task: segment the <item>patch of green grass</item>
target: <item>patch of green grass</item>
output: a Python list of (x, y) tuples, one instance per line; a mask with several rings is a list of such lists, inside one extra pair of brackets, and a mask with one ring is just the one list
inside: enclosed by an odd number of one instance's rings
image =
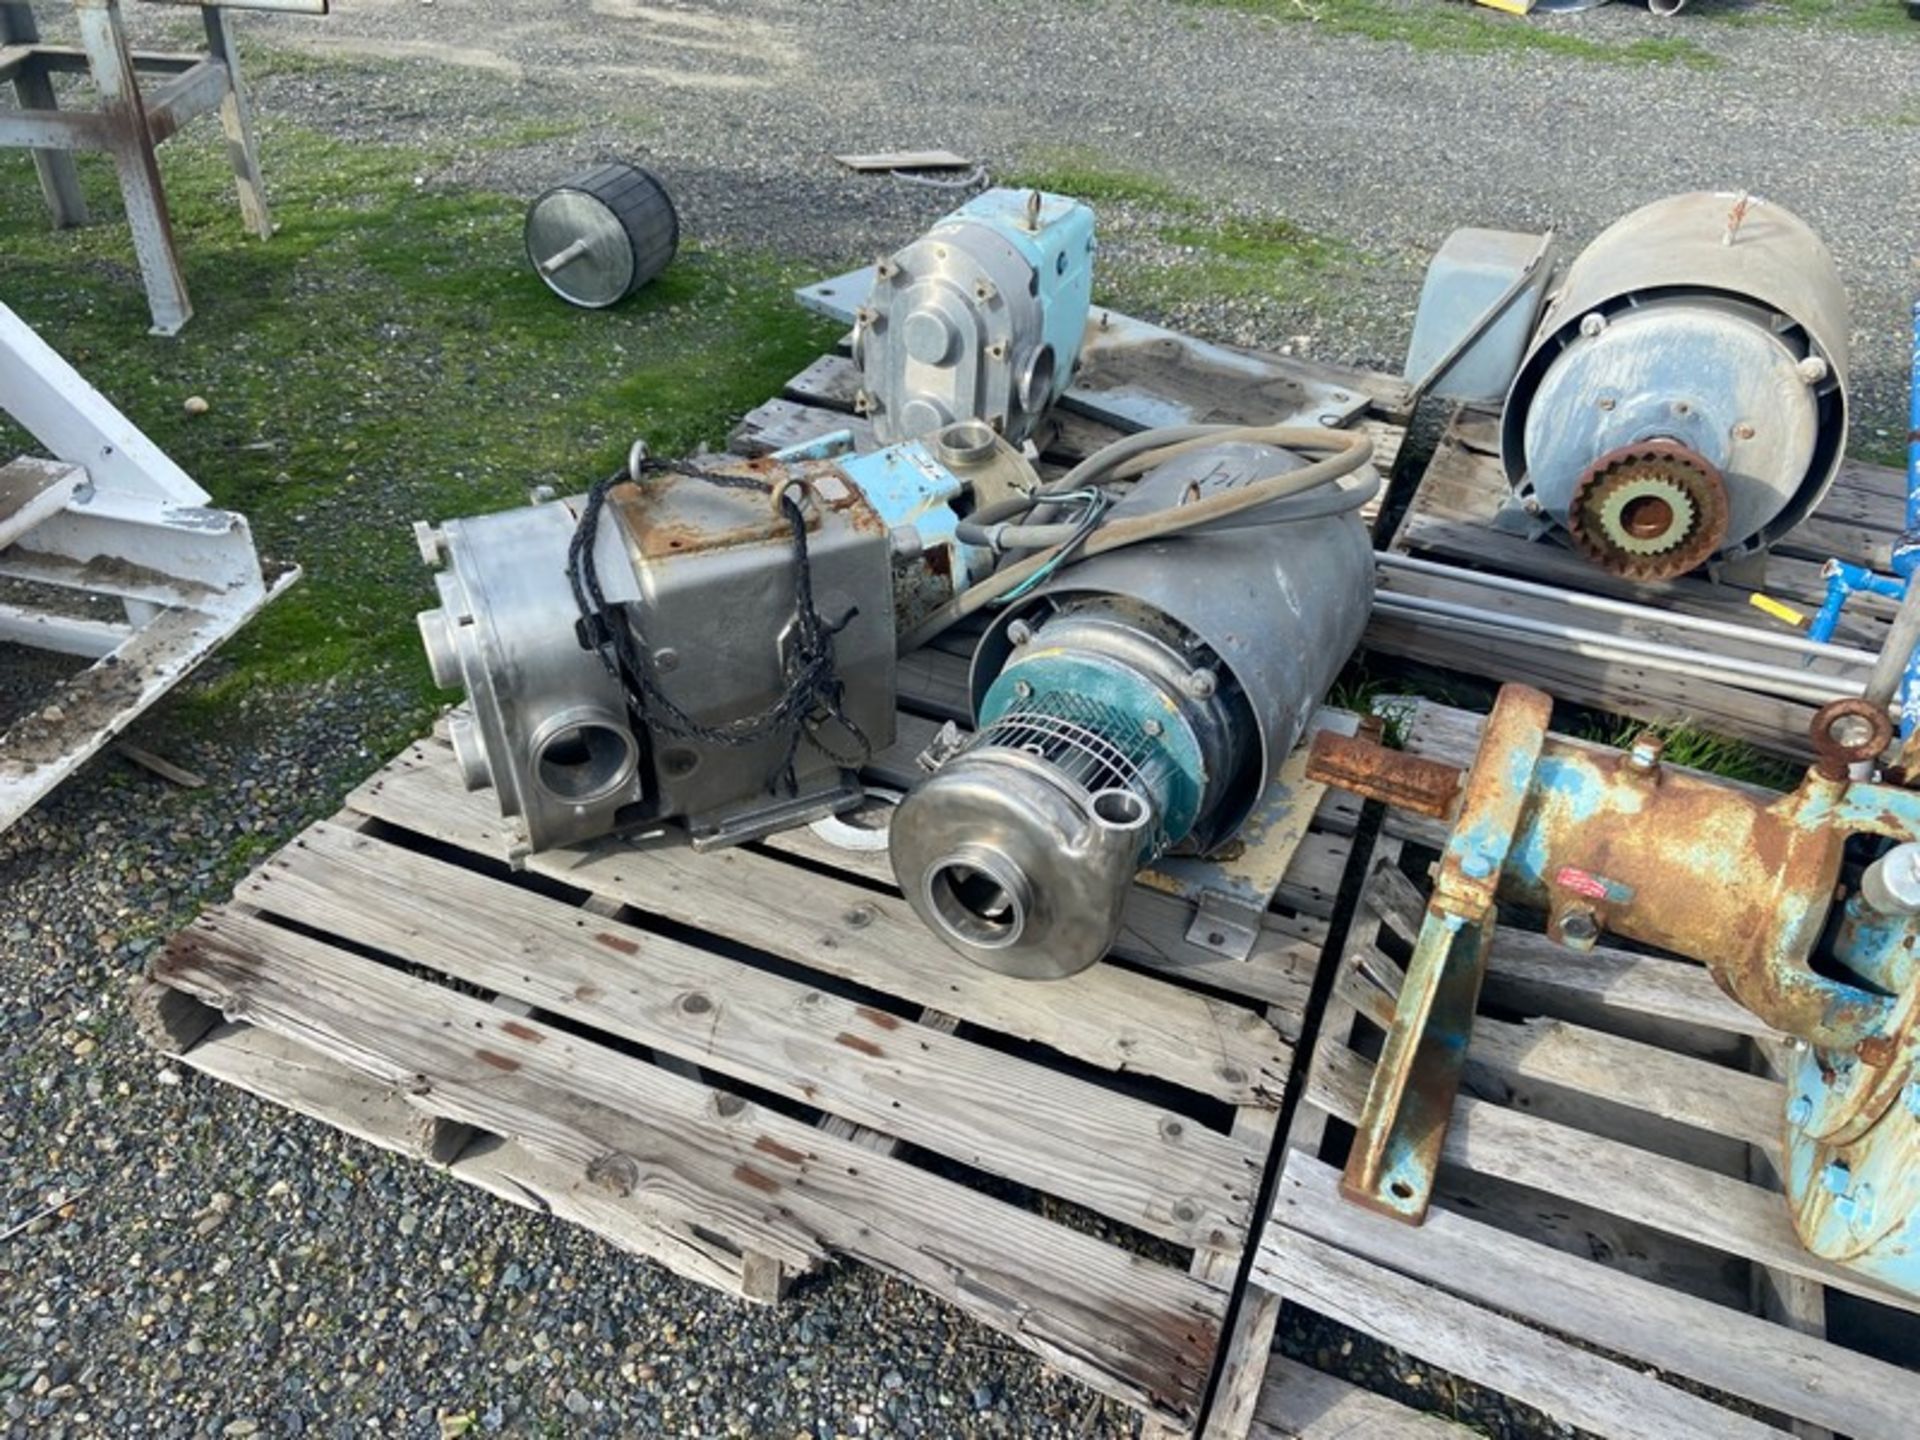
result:
[(582, 122), (557, 119), (531, 119), (502, 129), (486, 137), (477, 148), (493, 151), (518, 149), (549, 141), (569, 138), (582, 132), (586, 127)]
[(1664, 761), (1721, 777), (1777, 790), (1789, 790), (1798, 783), (1803, 769), (1759, 751), (1745, 742), (1705, 731), (1684, 720), (1649, 723), (1615, 717), (1595, 716), (1582, 726), (1582, 737), (1616, 748), (1628, 748), (1637, 737), (1650, 732), (1662, 739)]
[(1166, 299), (1231, 298), (1256, 295), (1282, 298), (1310, 295), (1321, 289), (1328, 273), (1358, 263), (1359, 257), (1346, 244), (1315, 235), (1283, 219), (1231, 217), (1216, 223), (1186, 222), (1167, 226), (1160, 232), (1163, 239), (1196, 252), (1193, 259), (1158, 274), (1148, 283)]
[(1903, 0), (1758, 0), (1754, 3), (1700, 5), (1688, 13), (1725, 25), (1795, 24), (1806, 26), (1830, 24), (1839, 28), (1868, 33), (1920, 37), (1920, 26), (1908, 15)]
[(1318, 291), (1329, 274), (1358, 263), (1360, 257), (1345, 243), (1315, 234), (1281, 217), (1231, 215), (1218, 219), (1207, 202), (1156, 176), (1121, 168), (1089, 149), (1059, 149), (1035, 153), (1024, 168), (1003, 182), (1069, 195), (1099, 206), (1120, 205), (1138, 210), (1160, 240), (1191, 252), (1176, 265), (1153, 269), (1107, 270), (1102, 283), (1124, 293), (1125, 303), (1161, 308), (1185, 302), (1252, 297), (1303, 298)]
[(1482, 54), (1543, 54), (1613, 64), (1677, 64), (1701, 71), (1719, 66), (1718, 57), (1691, 40), (1675, 35), (1646, 36), (1619, 43), (1533, 17), (1513, 16), (1459, 0), (1183, 0), (1188, 4), (1236, 10), (1285, 22), (1311, 24), (1324, 33), (1404, 43), (1419, 51)]
[(997, 183), (1020, 188), (1035, 188), (1080, 199), (1096, 206), (1105, 203), (1124, 203), (1172, 215), (1193, 215), (1203, 210), (1199, 201), (1157, 177), (1116, 167), (1093, 152), (1082, 148), (1041, 150), (1030, 155), (1023, 169), (999, 179)]
[[(195, 317), (177, 339), (153, 338), (110, 167), (82, 158), (82, 179), (100, 224), (67, 233), (47, 228), (29, 155), (0, 150), (0, 254), (6, 255), (4, 299), (224, 505), (248, 515), (261, 555), (302, 565), (305, 578), (223, 648), (206, 681), (174, 701), (175, 717), (210, 730), (239, 723), (263, 693), (376, 683), (390, 703), (366, 743), (379, 752), (398, 745), (436, 704), (412, 620), (435, 596), (409, 533), (412, 520), (456, 517), (520, 504), (535, 484), (570, 494), (617, 467), (636, 435), (670, 456), (723, 441), (730, 425), (831, 344), (835, 329), (797, 308), (788, 291), (807, 277), (766, 256), (685, 249), (666, 275), (613, 311), (577, 311), (554, 298), (530, 272), (521, 243), (522, 200), (430, 183), (438, 156), (277, 126), (266, 132), (263, 158), (279, 233), (263, 244), (243, 233), (216, 130), (174, 140), (163, 157)], [(26, 448), (22, 436), (0, 433), (0, 454)], [(197, 394), (211, 407), (191, 418), (182, 403)]]

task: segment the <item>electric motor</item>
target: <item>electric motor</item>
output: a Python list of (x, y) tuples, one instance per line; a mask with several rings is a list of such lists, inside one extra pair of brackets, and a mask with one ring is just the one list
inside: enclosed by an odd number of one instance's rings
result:
[(1069, 384), (1086, 325), (1091, 293), (1095, 217), (1082, 202), (1036, 191), (998, 189), (984, 192), (876, 267), (873, 290), (857, 313), (852, 349), (863, 379), (856, 407), (869, 416), (882, 443), (918, 438), (965, 419), (982, 421), (1016, 444), (1028, 437)]
[(1574, 262), (1550, 305), (1507, 397), (1502, 428), (1502, 462), (1524, 508), (1558, 525), (1588, 560), (1626, 578), (1656, 581), (1761, 550), (1812, 512), (1836, 475), (1845, 447), (1848, 308), (1831, 255), (1807, 224), (1777, 204), (1734, 193), (1697, 193), (1671, 197), (1637, 210), (1606, 229)]
[[(900, 805), (891, 825), (890, 856), (899, 885), (924, 921), (962, 955), (990, 968), (1025, 978), (1059, 978), (1094, 964), (1114, 942), (1128, 885), (1140, 868), (1174, 847), (1205, 853), (1233, 834), (1305, 727), (1365, 627), (1373, 589), (1373, 556), (1365, 528), (1336, 492), (1273, 502), (1216, 526), (1120, 548), (1080, 561), (1004, 609), (980, 643), (971, 671), (976, 734)], [(1112, 522), (1163, 511), (1300, 466), (1299, 456), (1262, 445), (1223, 443), (1157, 466), (1112, 513)]]

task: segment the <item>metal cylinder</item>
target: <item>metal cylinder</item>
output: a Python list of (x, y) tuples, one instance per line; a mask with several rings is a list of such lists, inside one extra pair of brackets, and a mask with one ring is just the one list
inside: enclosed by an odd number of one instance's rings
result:
[[(977, 734), (905, 800), (892, 822), (890, 850), (896, 877), (920, 916), (957, 951), (984, 966), (1023, 978), (1050, 979), (1077, 973), (1105, 955), (1118, 931), (1127, 888), (1139, 868), (1174, 846), (1205, 853), (1233, 835), (1299, 737), (1365, 628), (1373, 581), (1372, 548), (1356, 512), (1286, 521), (1284, 503), (1231, 523), (1114, 550), (1075, 565), (1001, 613), (976, 650), (971, 680)], [(1190, 453), (1153, 470), (1113, 514), (1155, 513), (1302, 463), (1297, 456), (1258, 445), (1222, 445)]]
[(1849, 323), (1846, 296), (1832, 258), (1811, 228), (1782, 207), (1744, 194), (1703, 192), (1670, 197), (1631, 213), (1604, 231), (1575, 261), (1544, 316), (1508, 396), (1501, 430), (1506, 475), (1524, 502), (1563, 528), (1580, 551), (1601, 567), (1632, 579), (1664, 579), (1766, 547), (1805, 517), (1829, 489), (1844, 454)]
[(678, 215), (664, 186), (650, 171), (627, 163), (611, 163), (575, 177), (543, 193), (528, 210), (524, 233), (527, 252), (536, 274), (561, 298), (581, 308), (604, 308), (616, 304), (658, 276), (675, 257), (679, 236)]

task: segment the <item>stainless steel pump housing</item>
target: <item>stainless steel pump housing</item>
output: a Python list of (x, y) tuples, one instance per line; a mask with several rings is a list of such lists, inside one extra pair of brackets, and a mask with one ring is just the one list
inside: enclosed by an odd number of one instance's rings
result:
[[(792, 790), (779, 783), (786, 747), (777, 735), (743, 746), (726, 745), (638, 723), (626, 692), (587, 643), (567, 564), (584, 496), (421, 528), (423, 554), (446, 567), (435, 577), (442, 604), (418, 618), (436, 685), (465, 689), (471, 705), (450, 720), (452, 744), (468, 788), (495, 788), (504, 816), (515, 822), (514, 855), (581, 842), (636, 824), (682, 820), (697, 847), (735, 843), (857, 803), (857, 741), (828, 726), (819, 745), (803, 739), (794, 757)], [(837, 464), (786, 465), (770, 459), (726, 467), (754, 484), (734, 488), (672, 471), (610, 489), (593, 552), (608, 603), (643, 645), (654, 679), (680, 709), (702, 725), (719, 726), (762, 709), (781, 693), (792, 636), (795, 578), (790, 521), (777, 510), (777, 492), (794, 476), (807, 492), (808, 554), (817, 613), (842, 624), (833, 641), (845, 712), (873, 747), (890, 744), (894, 722), (894, 634), (889, 524)]]
[[(1106, 954), (1118, 932), (1128, 885), (1143, 866), (1174, 847), (1203, 854), (1232, 836), (1295, 744), (1361, 635), (1372, 600), (1373, 557), (1366, 531), (1354, 512), (1275, 522), (1263, 507), (1217, 526), (1122, 548), (1079, 562), (1002, 613), (976, 650), (971, 683), (977, 733), (906, 798), (892, 819), (889, 849), (896, 878), (920, 917), (956, 951), (984, 966), (1021, 978), (1054, 979), (1080, 972)], [(1155, 512), (1304, 463), (1291, 453), (1256, 445), (1224, 444), (1190, 453), (1154, 469), (1114, 511), (1114, 517)]]

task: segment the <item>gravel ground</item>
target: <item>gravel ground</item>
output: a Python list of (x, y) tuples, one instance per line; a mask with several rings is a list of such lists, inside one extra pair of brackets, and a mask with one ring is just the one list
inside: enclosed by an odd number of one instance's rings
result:
[[(130, 1031), (121, 984), (164, 933), (379, 761), (356, 738), (396, 701), (362, 687), (267, 702), (233, 735), (184, 734), (156, 716), (139, 737), (210, 777), (205, 790), (178, 792), (114, 759), (95, 766), (0, 840), (0, 943), (0, 1227), (59, 1208), (0, 1244), (0, 1421), (18, 1435), (560, 1432), (781, 1435), (1126, 1434), (1128, 1419), (947, 1310), (861, 1269), (806, 1284), (785, 1309), (753, 1312), (306, 1123), (155, 1063)], [(902, 5), (771, 0), (648, 6), (625, 0), (358, 0), (325, 22), (244, 18), (251, 38), (373, 61), (357, 79), (333, 67), (283, 70), (262, 87), (263, 108), (346, 138), (452, 142), (460, 158), (441, 176), (527, 192), (603, 153), (645, 155), (669, 175), (694, 233), (836, 265), (868, 257), (939, 211), (943, 197), (833, 167), (832, 151), (941, 143), (1014, 168), (1051, 149), (1083, 149), (1108, 167), (1161, 175), (1229, 210), (1280, 215), (1353, 245), (1367, 260), (1354, 277), (1301, 304), (1192, 301), (1163, 317), (1213, 336), (1396, 368), (1427, 252), (1456, 224), (1557, 225), (1579, 240), (1634, 204), (1689, 185), (1747, 185), (1796, 207), (1832, 244), (1855, 298), (1856, 376), (1868, 438), (1892, 434), (1905, 386), (1900, 342), (1920, 181), (1913, 130), (1884, 120), (1915, 105), (1918, 66), (1886, 63), (1886, 37), (1682, 22), (1726, 62), (1711, 72), (1415, 51), (1142, 0)], [(1122, 204), (1102, 213), (1114, 267), (1176, 266), (1183, 259)], [(477, 143), (506, 113), (577, 130), (503, 149)], [(1617, 6), (1575, 22), (1609, 35), (1654, 25), (1637, 7)]]

